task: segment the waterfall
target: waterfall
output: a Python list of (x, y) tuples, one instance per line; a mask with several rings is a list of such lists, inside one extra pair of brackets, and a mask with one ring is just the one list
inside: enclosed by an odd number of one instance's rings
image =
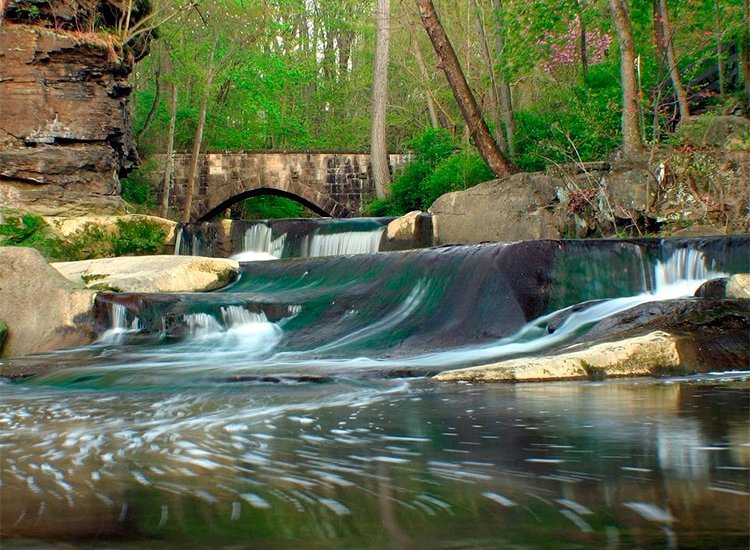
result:
[(702, 251), (689, 248), (682, 248), (674, 251), (670, 257), (665, 261), (657, 262), (654, 268), (655, 291), (664, 286), (672, 285), (681, 281), (689, 281), (704, 280), (711, 277), (720, 276), (712, 271), (712, 266), (709, 266)]
[(374, 253), (378, 252), (382, 235), (385, 230), (384, 225), (365, 225), (363, 229), (351, 229), (351, 222), (342, 225), (350, 230), (337, 231), (336, 221), (329, 225), (319, 225), (310, 233), (297, 236), (295, 246), (295, 239), (291, 239), (286, 232), (276, 235), (273, 227), (264, 223), (258, 223), (246, 229), (242, 242), (243, 248), (241, 252), (231, 257), (240, 261), (253, 261), (295, 257), (310, 258), (316, 257)]
[(382, 226), (368, 231), (349, 231), (337, 233), (331, 233), (321, 234), (318, 229), (311, 235), (304, 238), (302, 245), (302, 257), (314, 257), (376, 253), (379, 249), (381, 238), (386, 228)]
[(182, 240), (183, 230), (183, 226), (179, 226), (177, 230), (177, 233), (175, 239), (174, 255), (180, 255), (181, 253)]
[(97, 341), (102, 344), (115, 344), (122, 343), (127, 334), (136, 333), (141, 330), (141, 323), (138, 316), (133, 316), (132, 321), (128, 322), (128, 311), (124, 305), (116, 303), (110, 303), (110, 328), (105, 331)]
[(284, 251), (286, 243), (286, 233), (274, 238), (272, 228), (264, 223), (259, 223), (252, 226), (245, 231), (243, 242), (243, 250), (239, 253), (232, 256), (232, 258), (241, 261), (255, 261), (279, 259), (284, 256)]

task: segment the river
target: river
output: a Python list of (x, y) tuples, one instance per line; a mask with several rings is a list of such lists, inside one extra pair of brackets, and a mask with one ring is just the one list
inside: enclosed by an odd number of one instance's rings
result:
[(707, 277), (747, 270), (749, 238), (673, 241), (548, 241), (435, 248), (415, 251), (244, 263), (242, 277), (223, 292), (189, 295), (102, 295), (98, 304), (103, 332), (96, 345), (6, 361), (10, 364), (55, 367), (38, 376), (0, 386), (1, 467), (0, 520), (3, 548), (633, 548), (746, 548), (750, 507), (750, 435), (749, 370), (657, 379), (505, 385), (438, 384), (428, 376), (445, 369), (521, 355), (547, 353), (584, 334), (596, 321), (640, 303), (690, 295)]

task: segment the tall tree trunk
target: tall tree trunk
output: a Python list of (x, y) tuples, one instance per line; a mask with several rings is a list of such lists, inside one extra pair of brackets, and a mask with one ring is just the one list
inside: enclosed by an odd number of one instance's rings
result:
[(339, 70), (339, 80), (347, 80), (349, 76), (349, 66), (351, 58), (354, 36), (354, 32), (349, 31), (338, 32), (338, 41), (339, 56), (338, 60)]
[(476, 0), (471, 0), (472, 8), (474, 12), (475, 20), (475, 25), (479, 39), (480, 50), (482, 57), (484, 63), (489, 70), (490, 83), (488, 92), (488, 104), (491, 118), (495, 127), (495, 138), (504, 154), (508, 152), (508, 147), (503, 132), (503, 128), (499, 105), (499, 95), (492, 58), (480, 10)]
[(199, 158), (202, 142), (208, 101), (214, 76), (214, 57), (218, 42), (218, 38), (215, 38), (212, 44), (209, 56), (207, 68), (207, 76), (205, 86), (202, 95), (197, 126), (195, 131), (189, 171), (188, 176), (188, 185), (181, 219), (182, 223), (186, 223), (190, 220), (193, 198), (197, 176)]
[(628, 155), (638, 152), (642, 148), (639, 123), (638, 92), (637, 79), (635, 65), (635, 48), (628, 6), (626, 0), (608, 0), (610, 9), (620, 44), (621, 80), (623, 104), (622, 109), (622, 136), (624, 153)]
[(743, 0), (743, 20), (742, 43), (742, 60), (744, 79), (745, 92), (748, 99), (748, 103), (747, 107), (750, 108), (750, 0)]
[(377, 29), (375, 55), (373, 75), (371, 123), (371, 159), (373, 176), (377, 198), (384, 199), (389, 194), (390, 178), (389, 160), (386, 144), (386, 115), (388, 87), (389, 40), (390, 22), (390, 0), (377, 0), (376, 11), (376, 25)]
[(502, 12), (503, 8), (501, 0), (493, 0), (493, 10), (495, 13), (495, 61), (494, 66), (497, 67), (497, 78), (499, 106), (503, 119), (508, 150), (509, 155), (513, 156), (515, 153), (515, 124), (513, 114), (512, 99), (510, 86), (507, 80), (502, 74), (499, 68), (501, 63), (505, 45), (505, 31), (502, 19)]
[(161, 80), (162, 64), (164, 63), (163, 58), (169, 55), (165, 52), (163, 52), (159, 58), (155, 72), (155, 95), (150, 109), (143, 125), (136, 135), (135, 138), (136, 143), (138, 143), (149, 127), (157, 110), (161, 96)]
[(167, 52), (164, 58), (164, 70), (167, 80), (167, 85), (169, 90), (170, 112), (170, 117), (166, 156), (162, 187), (162, 198), (160, 208), (160, 213), (161, 217), (166, 218), (168, 214), (174, 161), (173, 162), (174, 142), (177, 113), (177, 85), (171, 79), (172, 74), (171, 61)]
[(659, 8), (659, 15), (661, 23), (664, 42), (664, 48), (666, 52), (668, 68), (675, 93), (678, 103), (681, 119), (685, 120), (690, 117), (690, 113), (688, 97), (680, 75), (673, 44), (673, 31), (670, 23), (668, 6), (666, 0), (658, 0)]
[(722, 98), (726, 92), (726, 76), (722, 38), (721, 26), (722, 22), (721, 12), (721, 8), (719, 0), (714, 0), (714, 10), (716, 19), (715, 23), (716, 33), (716, 43), (717, 63), (719, 82), (719, 94)]
[(657, 59), (659, 66), (667, 66), (667, 55), (665, 46), (666, 42), (664, 31), (660, 15), (659, 0), (653, 0), (653, 13), (654, 35), (654, 42), (656, 51)]
[(429, 77), (417, 39), (412, 39), (412, 48), (418, 68), (423, 79), (426, 95), (427, 104), (431, 125), (433, 129), (437, 129), (440, 125), (438, 119), (434, 101), (433, 98), (433, 93), (429, 86)]
[(480, 154), (496, 176), (503, 177), (511, 174), (515, 171), (513, 166), (506, 158), (491, 135), (461, 68), (455, 52), (436, 13), (432, 0), (416, 0), (423, 24), (431, 40), (440, 61), (440, 68), (444, 71), (455, 98), (460, 108), (475, 144)]
[(575, 0), (575, 5), (579, 21), (579, 46), (582, 71), (582, 75), (585, 80), (588, 72), (587, 40), (586, 33), (586, 25), (585, 23), (583, 9), (579, 0)]

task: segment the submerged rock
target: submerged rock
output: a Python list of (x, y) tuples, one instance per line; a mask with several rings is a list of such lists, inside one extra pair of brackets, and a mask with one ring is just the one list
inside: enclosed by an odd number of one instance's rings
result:
[(712, 300), (685, 299), (643, 304), (601, 321), (575, 342), (546, 356), (518, 358), (480, 366), (442, 372), (433, 379), (440, 381), (534, 381), (580, 379), (599, 379), (607, 377), (647, 376), (747, 369), (750, 356), (750, 300)]
[(215, 290), (233, 282), (239, 271), (239, 265), (237, 261), (221, 258), (210, 258), (190, 256), (161, 256), (122, 257), (88, 260), (73, 262), (62, 262), (50, 264), (69, 280), (92, 289), (131, 292), (201, 292)]
[(681, 366), (681, 359), (675, 338), (668, 333), (656, 331), (646, 335), (613, 342), (602, 343), (582, 349), (580, 345), (572, 347), (569, 351), (555, 355), (512, 359), (482, 366), (446, 371), (436, 375), (433, 379), (439, 381), (506, 382), (567, 380), (565, 379), (598, 379), (606, 377), (645, 376), (679, 370)]
[(31, 248), (11, 247), (0, 247), (0, 318), (11, 320), (6, 343), (2, 350), (4, 356), (19, 355), (90, 343), (94, 337), (92, 308), (95, 296), (94, 292), (77, 288), (49, 265), (39, 252)]
[(698, 297), (716, 299), (728, 298), (733, 299), (750, 299), (750, 274), (736, 274), (729, 277), (724, 277), (710, 280), (705, 283), (696, 291), (695, 296)]

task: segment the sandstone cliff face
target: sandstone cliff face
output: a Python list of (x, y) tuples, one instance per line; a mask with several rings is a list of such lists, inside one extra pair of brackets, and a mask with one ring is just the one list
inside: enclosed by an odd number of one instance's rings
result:
[(0, 28), (0, 178), (0, 207), (21, 209), (52, 215), (76, 214), (82, 211), (112, 210), (121, 207), (118, 176), (123, 175), (137, 163), (137, 155), (131, 138), (128, 99), (131, 89), (126, 80), (132, 69), (132, 58), (120, 59), (102, 37), (92, 33), (80, 33), (12, 23), (7, 21)]

